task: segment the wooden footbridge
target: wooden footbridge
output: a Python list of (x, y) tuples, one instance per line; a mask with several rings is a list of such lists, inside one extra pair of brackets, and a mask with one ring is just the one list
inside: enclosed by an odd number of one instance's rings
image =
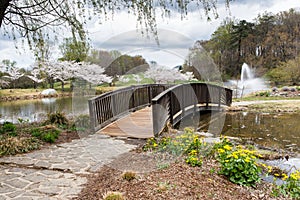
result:
[(219, 110), (224, 106), (230, 106), (232, 102), (232, 90), (220, 86), (203, 83), (191, 83), (189, 84), (170, 85), (156, 84), (140, 85), (128, 87), (109, 92), (93, 98), (89, 100), (89, 107), (91, 127), (94, 132), (100, 131), (100, 133), (114, 136), (118, 136), (138, 138), (147, 138), (159, 135), (168, 123), (173, 127), (183, 118), (196, 112), (215, 109)]

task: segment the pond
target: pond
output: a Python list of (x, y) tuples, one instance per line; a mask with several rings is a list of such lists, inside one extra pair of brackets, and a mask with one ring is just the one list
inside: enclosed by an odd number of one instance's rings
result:
[[(179, 129), (183, 129), (185, 127), (192, 127), (196, 129), (200, 132), (207, 132), (212, 134), (216, 137), (220, 135), (239, 138), (247, 142), (251, 141), (260, 146), (272, 149), (284, 149), (294, 153), (294, 157), (289, 158), (288, 160), (282, 159), (266, 161), (267, 165), (276, 166), (287, 171), (293, 171), (300, 168), (300, 113), (277, 113), (273, 114), (265, 113), (243, 112), (233, 112), (229, 113), (217, 112), (212, 113), (201, 113), (200, 117), (187, 117), (178, 125)], [(272, 175), (268, 178), (272, 181)]]
[(264, 113), (236, 112), (231, 113), (217, 113), (213, 114), (209, 113), (203, 114), (200, 115), (200, 119), (195, 125), (195, 119), (194, 122), (189, 118), (184, 119), (181, 123), (184, 124), (179, 127), (183, 127), (190, 126), (197, 127), (198, 131), (209, 132), (217, 136), (214, 131), (214, 124), (218, 124), (217, 125), (220, 130), (220, 124), (212, 122), (217, 121), (221, 118), (224, 118), (224, 122), (221, 127), (221, 134), (225, 136), (238, 137), (247, 141), (252, 141), (257, 144), (261, 146), (277, 149), (284, 149), (300, 154), (300, 113), (278, 113), (274, 114)]
[(82, 114), (88, 114), (88, 101), (87, 101), (89, 97), (84, 97), (77, 97), (53, 98), (49, 98), (30, 100), (22, 100), (7, 102), (0, 102), (0, 123), (3, 123), (5, 121), (9, 121), (14, 123), (18, 123), (18, 119), (28, 120), (29, 122), (33, 122), (40, 121), (46, 118), (47, 114), (53, 112), (58, 111), (63, 112), (69, 116), (77, 115)]

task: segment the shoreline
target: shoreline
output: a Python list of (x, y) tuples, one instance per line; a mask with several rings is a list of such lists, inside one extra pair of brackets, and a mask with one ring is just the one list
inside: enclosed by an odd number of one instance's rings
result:
[(31, 100), (35, 99), (52, 98), (65, 97), (69, 97), (73, 95), (73, 93), (67, 92), (62, 92), (64, 93), (59, 93), (50, 95), (34, 94), (29, 95), (13, 96), (0, 96), (0, 102), (14, 101), (19, 100)]

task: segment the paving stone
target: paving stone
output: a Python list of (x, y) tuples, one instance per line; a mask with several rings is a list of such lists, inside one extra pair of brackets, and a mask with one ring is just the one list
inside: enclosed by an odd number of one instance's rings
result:
[(43, 187), (45, 188), (40, 188), (36, 190), (38, 191), (45, 194), (52, 196), (59, 194), (59, 193), (63, 190), (57, 187)]
[(7, 196), (3, 195), (0, 194), (0, 200), (7, 200), (9, 198)]
[(23, 191), (14, 191), (14, 192), (6, 194), (6, 196), (10, 198), (14, 198), (18, 196), (19, 196), (25, 192)]
[(5, 182), (6, 184), (13, 187), (18, 189), (22, 189), (29, 185), (29, 182), (27, 182), (23, 180), (22, 180), (19, 178), (11, 180)]
[(49, 168), (51, 165), (50, 166), (49, 162), (45, 161), (39, 161), (34, 164), (36, 167), (46, 168)]
[(36, 173), (35, 174), (27, 175), (23, 177), (22, 178), (28, 181), (29, 181), (37, 183), (44, 181), (46, 178), (46, 177), (40, 174)]
[[(16, 166), (6, 165), (0, 165), (0, 189), (0, 199), (53, 199), (70, 199), (76, 196), (82, 189), (87, 182), (87, 178), (80, 175), (93, 173), (101, 168), (105, 164), (109, 163), (117, 156), (130, 150), (136, 146), (126, 144), (122, 141), (113, 139), (108, 136), (98, 135), (92, 135), (79, 140), (74, 140), (70, 143), (66, 143), (61, 145), (48, 147), (49, 148), (21, 155), (2, 158), (0, 158), (0, 163), (12, 164)], [(71, 169), (72, 173), (69, 172)]]
[(0, 184), (0, 196), (2, 194), (9, 193), (15, 191), (15, 189), (5, 184), (1, 183)]

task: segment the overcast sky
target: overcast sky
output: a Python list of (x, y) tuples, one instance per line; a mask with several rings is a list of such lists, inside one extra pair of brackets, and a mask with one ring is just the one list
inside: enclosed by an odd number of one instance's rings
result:
[[(159, 46), (153, 37), (149, 38), (141, 35), (139, 30), (136, 30), (136, 18), (126, 12), (121, 12), (115, 15), (113, 21), (105, 21), (101, 24), (96, 21), (90, 24), (88, 28), (90, 33), (91, 42), (93, 48), (111, 50), (118, 50), (124, 53), (132, 55), (141, 55), (148, 61), (156, 60), (159, 64), (171, 67), (182, 64), (189, 48), (197, 40), (202, 40), (209, 39), (211, 35), (226, 17), (233, 17), (237, 19), (244, 19), (250, 22), (260, 14), (267, 12), (271, 12), (275, 14), (281, 11), (289, 10), (291, 8), (300, 8), (300, 1), (296, 0), (242, 0), (238, 0), (230, 4), (230, 10), (226, 9), (224, 5), (218, 7), (219, 18), (208, 21), (201, 11), (190, 12), (186, 18), (181, 20), (180, 15), (174, 12), (170, 18), (157, 18), (157, 23), (159, 42)], [(0, 35), (0, 61), (4, 59), (8, 59), (16, 61), (18, 66), (29, 69), (29, 67), (34, 61), (32, 53), (28, 49), (22, 50), (16, 50), (14, 41), (4, 38)], [(57, 46), (53, 48), (53, 57), (57, 57), (59, 53)], [(62, 39), (66, 36), (62, 33), (59, 37)]]

